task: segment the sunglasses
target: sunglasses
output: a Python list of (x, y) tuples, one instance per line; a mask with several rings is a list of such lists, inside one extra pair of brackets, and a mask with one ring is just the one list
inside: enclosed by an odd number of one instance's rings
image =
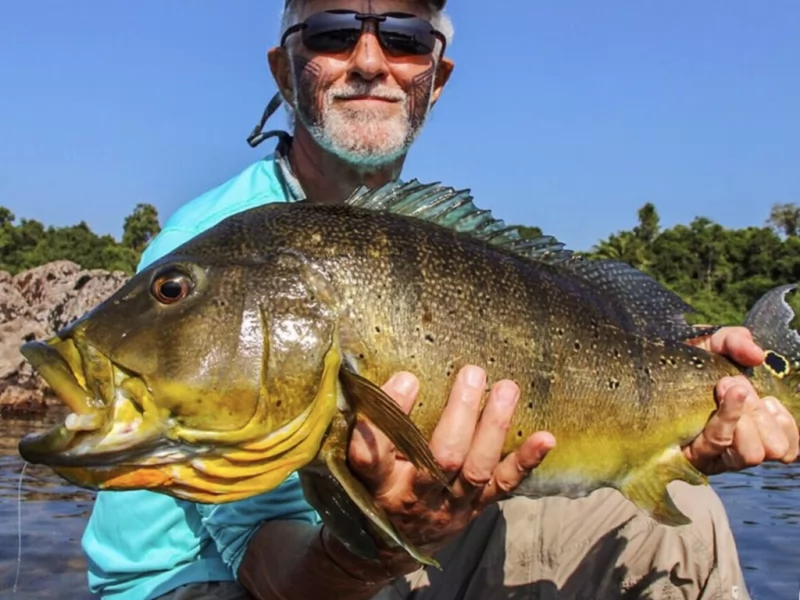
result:
[(376, 21), (376, 34), (384, 50), (399, 55), (425, 55), (433, 52), (437, 39), (442, 42), (442, 55), (447, 41), (443, 34), (432, 27), (428, 21), (413, 15), (401, 13), (370, 14), (347, 10), (330, 10), (312, 15), (303, 22), (290, 27), (284, 33), (281, 40), (281, 47), (290, 35), (301, 31), (303, 45), (311, 51), (317, 53), (338, 53), (350, 51), (356, 46), (364, 30), (364, 23), (369, 20)]

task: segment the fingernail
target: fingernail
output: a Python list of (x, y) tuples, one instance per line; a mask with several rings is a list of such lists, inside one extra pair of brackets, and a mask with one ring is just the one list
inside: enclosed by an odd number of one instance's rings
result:
[(502, 383), (497, 389), (497, 400), (504, 405), (509, 406), (515, 405), (519, 398), (520, 392), (518, 386), (511, 383)]
[(779, 410), (778, 406), (775, 400), (771, 398), (764, 399), (764, 404), (767, 410), (773, 415), (778, 414)]
[(479, 389), (483, 389), (485, 385), (485, 372), (477, 366), (466, 366), (462, 374), (466, 385), (472, 388)]
[(392, 387), (405, 396), (409, 396), (415, 393), (417, 388), (418, 383), (417, 378), (408, 373), (399, 373), (394, 375), (391, 382)]

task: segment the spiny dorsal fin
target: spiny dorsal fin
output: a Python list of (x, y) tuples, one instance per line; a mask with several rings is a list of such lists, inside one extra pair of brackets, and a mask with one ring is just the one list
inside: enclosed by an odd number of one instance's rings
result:
[(371, 190), (363, 186), (357, 190), (346, 200), (346, 204), (374, 210), (382, 210), (431, 222), (466, 234), (523, 257), (549, 262), (558, 262), (569, 259), (573, 253), (565, 249), (563, 244), (551, 236), (543, 236), (533, 239), (524, 239), (519, 232), (519, 227), (506, 225), (503, 221), (492, 216), (491, 211), (478, 209), (469, 190), (459, 190), (436, 183), (424, 185), (415, 179), (405, 183), (394, 181)]
[(382, 210), (431, 222), (461, 232), (527, 259), (559, 265), (590, 284), (608, 297), (615, 299), (619, 313), (615, 317), (621, 327), (634, 327), (646, 336), (685, 340), (709, 334), (717, 328), (698, 328), (687, 323), (685, 315), (697, 312), (679, 296), (648, 275), (621, 261), (588, 259), (574, 254), (552, 236), (543, 236), (529, 240), (522, 237), (517, 226), (508, 226), (501, 220), (494, 218), (489, 210), (478, 209), (469, 190), (459, 190), (436, 183), (424, 185), (415, 179), (405, 183), (394, 181), (372, 190), (361, 186), (345, 202), (350, 205), (376, 210)]

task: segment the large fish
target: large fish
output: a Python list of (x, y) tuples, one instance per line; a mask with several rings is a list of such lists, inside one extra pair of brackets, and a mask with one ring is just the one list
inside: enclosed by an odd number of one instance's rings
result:
[[(784, 299), (792, 284), (770, 291), (752, 308), (745, 323), (769, 354), (765, 366), (743, 370), (725, 359), (684, 342), (705, 332), (686, 324), (690, 307), (653, 279), (620, 262), (578, 259), (549, 237), (527, 242), (486, 211), (477, 211), (468, 192), (414, 182), (355, 192), (345, 205), (269, 204), (232, 216), (145, 268), (109, 299), (51, 339), (27, 343), (21, 351), (72, 411), (63, 425), (20, 441), (19, 452), (28, 461), (45, 464), (76, 485), (103, 490), (149, 489), (202, 503), (223, 503), (269, 492), (297, 470), (308, 499), (334, 533), (361, 556), (375, 556), (374, 533), (426, 563), (436, 564), (401, 536), (347, 465), (347, 443), (358, 414), (379, 426), (411, 462), (449, 485), (427, 446), (459, 367), (471, 363), (486, 366), (489, 382), (508, 377), (518, 382), (522, 394), (503, 448), (508, 454), (537, 429), (554, 433), (558, 444), (515, 494), (581, 496), (603, 486), (614, 488), (661, 523), (677, 525), (689, 522), (670, 499), (666, 485), (674, 479), (702, 485), (708, 482), (685, 458), (679, 447), (699, 435), (715, 407), (714, 386), (721, 376), (746, 373), (761, 393), (778, 396), (798, 419), (797, 370), (800, 366), (800, 336), (788, 326), (794, 313)], [(397, 370), (410, 370), (422, 381), (417, 402), (408, 417), (378, 386)]]

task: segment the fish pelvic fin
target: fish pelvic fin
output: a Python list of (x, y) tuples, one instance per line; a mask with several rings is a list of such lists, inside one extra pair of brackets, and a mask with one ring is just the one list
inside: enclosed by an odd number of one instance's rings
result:
[[(375, 500), (373, 496), (349, 469), (347, 462), (347, 448), (349, 443), (348, 422), (342, 414), (331, 425), (330, 433), (324, 444), (319, 456), (320, 466), (327, 470), (332, 480), (307, 497), (307, 501), (318, 511), (326, 527), (344, 544), (366, 558), (374, 557), (377, 553), (377, 544), (366, 542), (367, 532), (382, 540), (388, 547), (401, 547), (419, 563), (441, 569), (440, 564), (433, 558), (425, 555), (399, 531), (394, 527), (385, 511)], [(357, 510), (361, 518), (347, 521), (348, 516)], [(362, 531), (352, 531), (360, 526)], [(319, 487), (319, 478), (316, 483)]]
[(446, 488), (450, 489), (450, 482), (436, 461), (425, 438), (407, 414), (402, 411), (397, 403), (379, 387), (360, 375), (343, 363), (340, 372), (340, 380), (347, 399), (357, 414), (363, 415), (387, 436), (401, 453), (417, 468), (425, 471)]
[(676, 506), (669, 493), (667, 487), (671, 481), (678, 480), (694, 485), (708, 485), (708, 479), (690, 463), (678, 445), (667, 449), (663, 453), (631, 471), (617, 489), (640, 509), (644, 511), (661, 524), (676, 526), (689, 524), (691, 520)]
[(463, 233), (523, 257), (551, 263), (558, 263), (570, 259), (573, 255), (572, 251), (565, 249), (565, 245), (552, 236), (544, 235), (528, 239), (522, 232), (523, 227), (507, 225), (503, 220), (495, 218), (489, 210), (481, 210), (474, 204), (470, 189), (458, 190), (438, 183), (424, 184), (415, 179), (408, 182), (393, 181), (371, 190), (363, 185), (355, 190), (345, 203), (357, 207), (389, 212), (430, 222)]
[(765, 362), (752, 371), (754, 383), (761, 395), (771, 395), (777, 397), (790, 412), (800, 428), (800, 333), (791, 325), (797, 313), (787, 300), (787, 295), (796, 291), (796, 284), (788, 284), (773, 288), (761, 296), (746, 315), (744, 326), (750, 330), (756, 343), (765, 351)]
[(306, 501), (313, 506), (330, 532), (351, 552), (368, 560), (378, 560), (378, 550), (375, 540), (369, 533), (369, 522), (361, 510), (338, 480), (329, 472), (303, 470), (298, 474)]

